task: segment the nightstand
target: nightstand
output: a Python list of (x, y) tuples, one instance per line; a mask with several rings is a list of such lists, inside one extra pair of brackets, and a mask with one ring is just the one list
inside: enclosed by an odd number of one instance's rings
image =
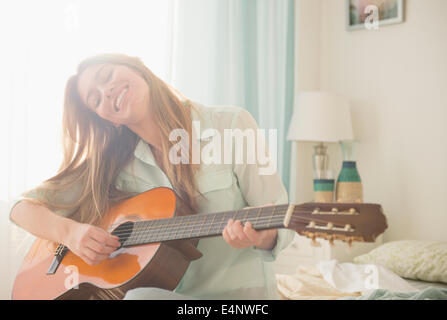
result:
[(346, 242), (335, 240), (333, 246), (331, 246), (328, 240), (318, 239), (319, 246), (313, 245), (312, 240), (306, 237), (296, 234), (295, 238), (287, 248), (280, 252), (275, 262), (275, 274), (294, 274), (298, 266), (315, 266), (319, 261), (336, 259), (339, 262), (352, 262), (354, 257), (367, 253), (383, 243), (383, 234), (378, 237), (374, 243), (358, 242), (353, 242), (350, 248)]

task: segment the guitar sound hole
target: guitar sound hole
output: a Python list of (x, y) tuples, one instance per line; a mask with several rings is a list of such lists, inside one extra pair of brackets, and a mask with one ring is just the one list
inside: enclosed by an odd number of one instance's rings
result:
[(130, 236), (132, 233), (133, 228), (134, 226), (134, 222), (129, 221), (120, 225), (116, 228), (114, 230), (111, 234), (119, 237), (119, 242), (121, 243), (121, 247), (123, 246), (126, 241)]

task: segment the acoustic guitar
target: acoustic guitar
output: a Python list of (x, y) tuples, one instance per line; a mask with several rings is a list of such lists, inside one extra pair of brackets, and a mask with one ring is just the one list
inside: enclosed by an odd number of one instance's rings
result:
[(288, 228), (313, 239), (322, 238), (332, 241), (339, 239), (347, 242), (358, 241), (371, 242), (388, 227), (380, 205), (359, 203), (346, 204), (334, 203), (306, 203), (298, 205), (290, 204), (277, 205), (206, 214), (192, 214), (171, 189), (161, 187), (150, 190), (128, 199), (111, 208), (98, 225), (120, 238), (121, 247), (111, 254), (109, 258), (96, 265), (89, 265), (63, 245), (40, 239), (36, 239), (26, 256), (15, 279), (12, 295), (12, 299), (122, 299), (128, 290), (140, 287), (156, 287), (169, 290), (175, 289), (192, 260), (199, 259), (202, 255), (196, 248), (200, 238), (216, 236), (220, 236), (229, 219), (239, 220), (243, 223), (250, 221), (254, 229)]

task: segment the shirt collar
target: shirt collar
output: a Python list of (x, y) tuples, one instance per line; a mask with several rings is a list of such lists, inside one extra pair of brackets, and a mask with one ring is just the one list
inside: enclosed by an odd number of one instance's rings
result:
[[(216, 134), (211, 116), (211, 112), (201, 104), (193, 102), (195, 108), (191, 108), (191, 121), (199, 121), (195, 124), (200, 124), (200, 127), (193, 125), (192, 128), (194, 131), (196, 141), (207, 141)], [(153, 166), (157, 166), (154, 156), (150, 147), (144, 140), (140, 138), (134, 152), (134, 156), (144, 162)], [(208, 129), (214, 129), (214, 130), (206, 130)]]
[(155, 160), (154, 156), (150, 147), (144, 140), (140, 138), (138, 143), (135, 149), (134, 154), (135, 157), (148, 164), (155, 166), (157, 166)]
[[(216, 134), (216, 129), (214, 128), (210, 110), (206, 110), (208, 109), (201, 104), (193, 102), (195, 108), (191, 108), (191, 117), (192, 121), (199, 121), (195, 123), (200, 125), (199, 127), (193, 124), (192, 130), (194, 130), (195, 135), (195, 139), (201, 141), (207, 141)], [(206, 130), (208, 129), (214, 129), (212, 130)]]

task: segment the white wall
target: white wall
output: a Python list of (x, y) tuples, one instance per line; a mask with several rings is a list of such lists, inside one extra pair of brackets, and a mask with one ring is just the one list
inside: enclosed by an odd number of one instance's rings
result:
[[(447, 194), (447, 78), (447, 0), (406, 0), (405, 23), (381, 27), (378, 31), (345, 31), (345, 0), (297, 0), (297, 22), (297, 41), (305, 40), (297, 54), (297, 80), (296, 90), (320, 89), (346, 95), (352, 99), (352, 112), (354, 133), (360, 141), (358, 167), (363, 181), (365, 202), (381, 203), (387, 216), (389, 226), (384, 240), (416, 239), (447, 240), (447, 207), (444, 200)], [(309, 173), (312, 169), (310, 161), (300, 166), (301, 157), (311, 158), (312, 151), (306, 146), (298, 156), (298, 166), (297, 179), (306, 181), (304, 194), (307, 198), (312, 189)], [(340, 151), (334, 147), (332, 155), (336, 171), (340, 161)], [(318, 44), (302, 33), (308, 32), (319, 39)], [(312, 81), (307, 78), (307, 72), (317, 72), (319, 76), (312, 75)], [(295, 198), (299, 200), (309, 200), (302, 198), (297, 187)], [(300, 20), (309, 22), (306, 26), (300, 26)], [(313, 19), (305, 17), (310, 12)], [(311, 56), (309, 64), (304, 60)]]
[[(296, 0), (295, 5), (295, 88), (295, 92), (304, 91), (310, 91), (319, 90), (320, 83), (319, 78), (320, 56), (320, 25), (321, 7), (320, 0)], [(312, 169), (312, 162), (313, 144), (309, 143), (296, 142), (292, 142), (291, 159), (291, 174), (289, 190), (289, 198), (291, 203), (301, 203), (313, 200), (313, 192), (311, 182), (313, 178)]]

